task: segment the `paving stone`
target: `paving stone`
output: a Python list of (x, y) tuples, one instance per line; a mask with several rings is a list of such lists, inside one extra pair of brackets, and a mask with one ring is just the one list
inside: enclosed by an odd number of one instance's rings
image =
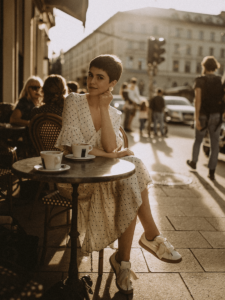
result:
[(212, 246), (214, 248), (224, 248), (225, 250), (225, 232), (214, 232), (202, 231), (201, 233), (205, 238)]
[(32, 279), (40, 284), (44, 285), (43, 286), (43, 292), (45, 292), (52, 286), (56, 283), (62, 280), (63, 276), (63, 273), (61, 272), (34, 272), (33, 275)]
[(203, 270), (189, 249), (177, 249), (177, 250), (182, 256), (182, 261), (179, 263), (167, 263), (160, 260), (150, 253), (143, 249), (143, 253), (147, 262), (149, 268), (151, 272), (170, 273), (177, 272), (203, 272)]
[(207, 221), (211, 224), (212, 224), (213, 228), (214, 226), (216, 230), (221, 231), (225, 231), (225, 218), (206, 218)]
[[(212, 248), (212, 246), (205, 240), (199, 232), (195, 231), (161, 231), (162, 235), (167, 238), (170, 243), (176, 248), (180, 248), (178, 249), (185, 248)], [(216, 232), (209, 232), (213, 234)]]
[[(80, 273), (79, 276), (80, 278), (85, 275), (90, 275), (91, 278), (93, 282), (92, 291), (93, 289), (93, 295), (89, 294), (90, 300), (95, 300), (99, 299), (106, 300), (127, 300), (127, 296), (119, 292), (115, 282), (116, 277), (115, 277), (114, 273), (103, 273), (103, 275), (98, 277), (98, 273), (88, 273), (90, 274), (84, 273)], [(63, 276), (64, 280), (68, 275), (69, 274), (65, 273), (64, 272)]]
[(225, 279), (225, 274), (221, 273), (181, 273), (181, 275), (191, 294), (195, 300), (201, 300), (205, 299), (216, 300), (222, 300), (224, 299), (225, 291), (225, 284), (224, 286)]
[(196, 258), (199, 262), (206, 272), (224, 272), (225, 270), (225, 249), (191, 249)]
[(157, 226), (160, 231), (163, 230), (174, 230), (174, 228), (171, 224), (166, 216), (158, 214), (154, 214), (154, 220)]
[(215, 231), (215, 229), (205, 218), (195, 217), (185, 217), (169, 216), (168, 218), (175, 228), (177, 230), (186, 230), (197, 231), (202, 230), (211, 231)]
[(148, 188), (149, 199), (150, 198), (153, 196), (167, 196), (167, 195), (163, 190), (161, 187), (152, 186)]
[(146, 274), (138, 274), (139, 278), (138, 280), (133, 280), (134, 293), (133, 297), (128, 295), (128, 299), (143, 300), (148, 300), (152, 299), (157, 300), (189, 300), (194, 299), (190, 295), (184, 283), (178, 274), (157, 274), (150, 273)]
[[(70, 258), (70, 248), (48, 248), (47, 252), (44, 266), (40, 266), (40, 271), (54, 271), (67, 272), (69, 268)], [(90, 272), (91, 270), (91, 255), (85, 257), (79, 248), (77, 250), (77, 254), (78, 260), (77, 258), (78, 268), (79, 272)]]
[(191, 191), (193, 190), (189, 189), (185, 189), (185, 190), (180, 188), (174, 187), (163, 187), (162, 189), (165, 193), (167, 196), (174, 197), (190, 197), (195, 198), (196, 196), (196, 194)]
[(199, 207), (178, 207), (186, 216), (190, 216), (207, 217), (225, 217), (225, 211), (218, 207), (217, 208), (213, 207), (207, 207), (199, 209)]
[[(139, 248), (132, 248), (131, 251), (131, 256), (130, 263), (131, 261), (132, 270), (136, 272), (148, 272), (148, 269), (141, 249)], [(113, 272), (113, 271), (109, 262), (109, 259), (111, 255), (116, 251), (114, 250), (109, 248), (105, 248), (104, 251), (104, 257), (103, 268), (103, 272)], [(94, 251), (92, 255), (92, 264), (93, 272), (98, 272), (98, 263), (99, 259), (98, 258), (99, 256), (99, 252)]]
[(214, 199), (210, 197), (206, 198), (178, 197), (154, 197), (150, 199), (150, 201), (151, 205), (168, 206), (168, 205), (179, 206), (188, 206), (193, 207), (191, 206), (198, 207), (219, 207), (218, 203)]
[(153, 216), (157, 214), (160, 214), (162, 217), (162, 215), (167, 216), (185, 216), (185, 214), (180, 210), (181, 209), (175, 206), (162, 206), (152, 205), (151, 208)]

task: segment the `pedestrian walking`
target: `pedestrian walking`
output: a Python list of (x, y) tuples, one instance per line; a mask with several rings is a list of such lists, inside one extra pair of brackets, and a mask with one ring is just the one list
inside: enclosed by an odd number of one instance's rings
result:
[(160, 129), (162, 137), (163, 136), (165, 135), (164, 130), (164, 116), (165, 102), (163, 97), (163, 93), (161, 89), (158, 89), (157, 94), (157, 96), (153, 97), (151, 101), (150, 99), (150, 108), (152, 109), (154, 126), (154, 135), (157, 136), (157, 128), (158, 122), (160, 125)]
[(133, 107), (130, 113), (130, 117), (128, 125), (128, 129), (129, 128), (131, 132), (131, 125), (134, 117), (136, 114), (137, 107), (141, 102), (139, 89), (137, 85), (137, 80), (134, 76), (131, 80), (130, 84), (128, 86), (128, 91), (129, 91), (128, 95), (130, 99), (133, 103)]
[(141, 105), (140, 106), (139, 118), (140, 126), (140, 136), (142, 136), (142, 132), (145, 126), (145, 124), (148, 118), (148, 106), (146, 101), (142, 101)]
[(205, 135), (207, 130), (209, 131), (211, 147), (211, 149), (208, 166), (209, 170), (208, 176), (211, 180), (215, 180), (215, 171), (218, 159), (219, 147), (219, 137), (221, 128), (222, 120), (222, 115), (224, 111), (225, 103), (223, 98), (225, 93), (225, 85), (222, 80), (221, 76), (215, 75), (215, 71), (221, 66), (216, 59), (212, 56), (205, 56), (201, 64), (202, 66), (202, 76), (196, 78), (194, 83), (195, 97), (195, 139), (192, 152), (192, 160), (187, 160), (187, 164), (193, 169), (196, 169), (200, 148), (200, 146)]
[(120, 92), (121, 97), (124, 99), (125, 103), (124, 108), (123, 106), (124, 118), (124, 130), (128, 132), (130, 132), (132, 131), (130, 127), (130, 122), (131, 114), (133, 110), (134, 105), (132, 101), (131, 101), (129, 97), (128, 84), (127, 82), (124, 82), (121, 87)]

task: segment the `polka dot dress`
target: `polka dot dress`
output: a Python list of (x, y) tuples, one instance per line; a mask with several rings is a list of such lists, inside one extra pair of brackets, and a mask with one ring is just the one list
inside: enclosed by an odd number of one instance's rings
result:
[[(135, 164), (136, 168), (136, 173), (129, 178), (113, 182), (86, 184), (80, 184), (78, 190), (79, 195), (78, 208), (78, 226), (79, 236), (83, 252), (88, 253), (101, 250), (120, 237), (123, 232), (128, 228), (131, 222), (135, 217), (140, 206), (142, 204), (141, 193), (151, 181), (150, 175), (141, 160), (133, 156), (128, 156), (121, 159), (129, 161)], [(62, 117), (63, 121), (62, 129), (56, 143), (55, 147), (69, 146), (73, 143), (88, 143), (95, 147), (103, 150), (101, 142), (101, 129), (96, 132), (92, 119), (87, 100), (85, 95), (71, 93), (65, 100), (64, 108)], [(122, 140), (119, 134), (119, 130), (121, 122), (121, 112), (110, 106), (109, 111), (111, 121), (116, 135), (116, 139), (118, 148), (122, 145)], [(70, 184), (59, 184), (58, 187), (61, 194), (71, 199), (72, 188)]]

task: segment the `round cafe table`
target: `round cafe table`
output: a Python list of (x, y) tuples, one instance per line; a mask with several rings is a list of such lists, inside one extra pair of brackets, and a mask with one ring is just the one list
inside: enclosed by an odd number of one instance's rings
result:
[(60, 285), (56, 284), (46, 296), (46, 299), (53, 299), (52, 296), (54, 293), (54, 300), (59, 299), (63, 299), (67, 300), (71, 299), (78, 300), (89, 299), (88, 293), (87, 293), (82, 280), (78, 277), (77, 254), (77, 218), (78, 196), (78, 187), (80, 183), (90, 183), (109, 182), (127, 178), (135, 173), (135, 165), (132, 163), (125, 160), (100, 157), (96, 157), (95, 159), (87, 161), (77, 161), (64, 158), (63, 159), (62, 163), (69, 165), (70, 169), (64, 172), (42, 172), (36, 171), (33, 167), (38, 164), (41, 164), (41, 157), (36, 157), (32, 158), (29, 158), (18, 161), (13, 164), (12, 169), (13, 173), (20, 177), (27, 178), (42, 182), (65, 183), (71, 183), (73, 188), (72, 201), (71, 238), (71, 256), (69, 270), (69, 278)]

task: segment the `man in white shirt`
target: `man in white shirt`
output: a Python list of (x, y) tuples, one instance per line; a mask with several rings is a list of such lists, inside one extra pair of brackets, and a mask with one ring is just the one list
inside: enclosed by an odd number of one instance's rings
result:
[(128, 127), (130, 130), (131, 132), (131, 124), (134, 117), (136, 113), (137, 105), (141, 104), (140, 93), (139, 94), (139, 89), (137, 85), (137, 79), (133, 77), (131, 80), (130, 84), (128, 86), (128, 92), (129, 98), (133, 103), (133, 108), (130, 114), (130, 117)]

